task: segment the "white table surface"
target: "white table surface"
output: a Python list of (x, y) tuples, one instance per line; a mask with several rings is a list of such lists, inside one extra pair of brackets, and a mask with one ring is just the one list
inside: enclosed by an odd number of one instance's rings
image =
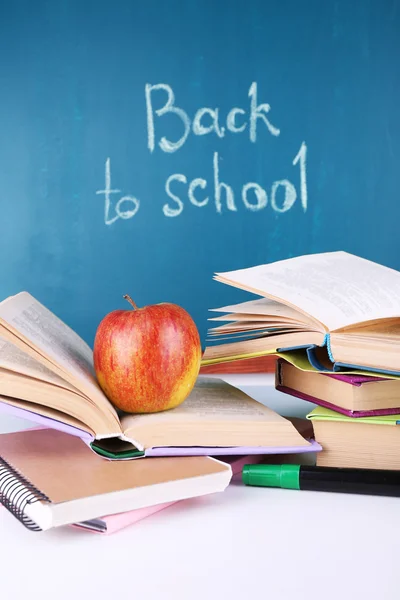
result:
[[(97, 600), (121, 598), (139, 600), (251, 599), (258, 598), (275, 600), (288, 599), (370, 599), (388, 600), (399, 598), (398, 575), (400, 545), (397, 523), (400, 513), (400, 499), (284, 490), (272, 490), (244, 487), (238, 478), (226, 492), (177, 504), (127, 529), (108, 537), (97, 536), (67, 528), (37, 534), (28, 531), (4, 509), (0, 510), (0, 581), (1, 599), (78, 599), (91, 597)], [(259, 400), (283, 413), (300, 416), (309, 411), (310, 405), (278, 393), (273, 389), (271, 376), (231, 376), (231, 378)], [(30, 423), (0, 416), (0, 432), (28, 428)]]

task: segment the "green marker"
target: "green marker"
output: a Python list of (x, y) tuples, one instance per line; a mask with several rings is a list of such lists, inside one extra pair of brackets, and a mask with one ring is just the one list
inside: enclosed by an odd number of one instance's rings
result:
[(326, 467), (318, 467), (289, 464), (277, 465), (257, 464), (243, 466), (242, 478), (244, 483), (251, 486), (275, 487), (302, 490), (335, 492), (400, 497), (400, 471), (395, 471)]
[(242, 475), (243, 482), (247, 485), (269, 487), (278, 487), (292, 489), (300, 489), (300, 465), (287, 464), (279, 465), (255, 464), (257, 465), (244, 465)]

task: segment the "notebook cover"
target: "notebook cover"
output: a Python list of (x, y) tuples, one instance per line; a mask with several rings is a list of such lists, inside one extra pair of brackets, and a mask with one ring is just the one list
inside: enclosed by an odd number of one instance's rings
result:
[[(101, 517), (100, 520), (104, 522), (106, 526), (106, 531), (98, 531), (86, 528), (77, 523), (71, 526), (82, 531), (103, 535), (110, 535), (120, 530), (136, 523), (172, 505), (182, 501), (177, 501), (134, 510), (123, 513)], [(230, 457), (222, 457), (223, 462), (228, 462), (231, 466), (233, 476), (241, 473), (242, 469), (245, 464), (253, 464), (262, 461), (262, 455)]]
[[(120, 530), (136, 523), (178, 502), (184, 502), (179, 500), (175, 502), (169, 502), (130, 511), (118, 514), (108, 515), (98, 518), (105, 523), (106, 530), (102, 531), (98, 531), (82, 526), (79, 522), (70, 526), (86, 532), (104, 535), (110, 535)], [(253, 464), (259, 462), (263, 459), (263, 455), (246, 455), (248, 456), (222, 457), (221, 459), (231, 465), (233, 476), (239, 474), (245, 464)], [(42, 427), (38, 427), (33, 429), (42, 429)]]
[[(28, 489), (28, 504), (31, 499), (61, 505), (69, 502), (71, 509), (65, 520), (67, 524), (71, 514), (81, 515), (79, 520), (85, 521), (103, 514), (111, 508), (118, 514), (135, 508), (140, 509), (152, 505), (180, 500), (222, 490), (228, 485), (232, 475), (231, 467), (227, 464), (207, 457), (190, 457), (183, 459), (174, 457), (127, 463), (119, 461), (112, 463), (103, 461), (87, 450), (82, 442), (75, 437), (55, 430), (39, 428), (0, 435), (0, 456), (2, 460), (3, 475), (0, 479), (0, 502), (18, 519), (25, 524), (26, 515), (35, 523), (35, 517), (24, 511), (24, 503), (19, 503), (20, 497), (10, 495)], [(47, 517), (38, 526), (47, 529), (53, 525)], [(200, 483), (207, 477), (211, 477), (210, 487), (206, 489)], [(148, 494), (146, 501), (141, 490), (146, 489), (153, 491), (153, 485), (155, 494)], [(163, 484), (178, 483), (174, 488)], [(191, 489), (192, 479), (197, 487)], [(218, 473), (219, 479), (213, 478)]]
[[(288, 387), (280, 385), (276, 385), (277, 390), (287, 394), (332, 410), (352, 418), (358, 418), (388, 415), (395, 415), (400, 413), (400, 407), (398, 408), (381, 409), (365, 411), (351, 411), (335, 405), (324, 400), (318, 399)], [(338, 376), (342, 379), (343, 376)]]

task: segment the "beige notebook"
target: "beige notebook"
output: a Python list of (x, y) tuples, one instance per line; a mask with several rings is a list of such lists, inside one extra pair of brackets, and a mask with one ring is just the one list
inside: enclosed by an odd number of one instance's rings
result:
[(0, 502), (29, 529), (42, 530), (99, 517), (105, 514), (117, 513), (206, 494), (223, 491), (229, 483), (232, 475), (231, 466), (209, 457), (173, 457), (149, 458), (142, 461), (108, 461), (100, 459), (78, 438), (55, 430), (41, 429), (0, 435)]

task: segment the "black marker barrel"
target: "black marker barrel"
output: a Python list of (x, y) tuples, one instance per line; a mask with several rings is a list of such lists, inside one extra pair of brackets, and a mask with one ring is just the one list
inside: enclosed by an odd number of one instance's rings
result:
[(256, 465), (245, 465), (243, 469), (243, 482), (247, 485), (318, 491), (335, 492), (385, 496), (400, 497), (400, 471), (394, 471), (361, 469), (305, 466), (287, 464), (281, 465), (274, 465), (258, 464)]

